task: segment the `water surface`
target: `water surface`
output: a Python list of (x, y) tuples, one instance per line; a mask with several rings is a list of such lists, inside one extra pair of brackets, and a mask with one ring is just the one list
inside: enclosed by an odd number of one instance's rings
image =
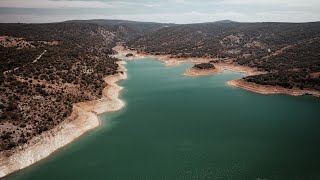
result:
[(126, 180), (143, 180), (234, 179), (238, 180), (245, 179), (320, 179), (320, 130), (320, 99), (308, 96), (294, 97), (283, 95), (260, 95), (224, 85), (226, 81), (243, 77), (237, 73), (227, 72), (218, 75), (192, 78), (182, 76), (184, 70), (193, 65), (187, 64), (176, 67), (166, 67), (158, 61), (151, 59), (134, 61), (129, 61), (127, 65), (129, 78), (119, 83), (126, 88), (122, 92), (122, 97), (126, 102), (126, 107), (118, 112), (102, 115), (103, 126), (86, 135), (77, 141), (56, 152), (53, 156), (7, 178), (14, 180), (87, 179)]

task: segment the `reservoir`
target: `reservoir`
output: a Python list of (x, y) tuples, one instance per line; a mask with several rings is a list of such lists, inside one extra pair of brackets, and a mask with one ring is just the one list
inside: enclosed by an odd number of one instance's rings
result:
[(228, 72), (216, 75), (199, 77), (186, 77), (181, 74), (193, 64), (185, 64), (174, 67), (165, 67), (161, 62), (154, 59), (142, 59), (127, 62), (128, 79), (119, 83), (124, 87), (121, 97), (127, 104), (121, 111), (100, 115), (102, 125), (98, 128), (56, 152), (52, 156), (21, 171), (15, 173), (5, 178), (11, 180), (45, 180), (79, 179), (132, 180), (192, 180), (233, 179), (237, 180), (278, 179), (284, 180), (301, 179), (320, 179), (320, 99), (309, 96), (294, 97), (285, 95), (260, 95), (225, 85), (226, 81), (241, 78), (243, 74)]

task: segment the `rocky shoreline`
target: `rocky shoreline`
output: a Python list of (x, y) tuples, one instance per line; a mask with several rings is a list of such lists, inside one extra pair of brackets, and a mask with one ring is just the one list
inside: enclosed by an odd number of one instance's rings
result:
[(119, 68), (118, 69), (119, 73), (115, 75), (109, 76), (104, 79), (108, 86), (103, 91), (103, 96), (101, 99), (92, 101), (78, 103), (73, 105), (73, 109), (72, 114), (56, 127), (33, 138), (31, 141), (8, 152), (0, 152), (0, 178), (5, 176), (13, 172), (29, 166), (47, 157), (60, 148), (72, 142), (78, 138), (101, 124), (98, 115), (106, 112), (119, 111), (125, 104), (119, 97), (119, 93), (124, 88), (116, 84), (119, 81), (127, 78), (126, 68), (124, 67), (125, 61), (118, 61)]

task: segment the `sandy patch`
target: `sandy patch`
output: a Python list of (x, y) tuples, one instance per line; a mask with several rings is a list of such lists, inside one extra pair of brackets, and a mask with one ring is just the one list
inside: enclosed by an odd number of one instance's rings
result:
[(19, 38), (7, 36), (0, 36), (0, 46), (7, 47), (17, 47), (18, 49), (25, 48), (29, 48), (27, 47), (34, 48), (34, 46), (30, 43), (32, 42), (27, 41), (23, 38)]

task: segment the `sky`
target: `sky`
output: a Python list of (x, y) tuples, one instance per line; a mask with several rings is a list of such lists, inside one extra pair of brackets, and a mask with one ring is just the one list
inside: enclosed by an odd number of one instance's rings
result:
[(116, 19), (153, 22), (174, 23), (184, 24), (189, 23), (193, 23), (210, 22), (222, 20), (230, 20), (242, 22), (303, 22), (320, 21), (320, 0), (160, 0), (82, 0), (0, 0), (0, 23), (37, 23), (58, 22), (67, 20), (82, 19)]

